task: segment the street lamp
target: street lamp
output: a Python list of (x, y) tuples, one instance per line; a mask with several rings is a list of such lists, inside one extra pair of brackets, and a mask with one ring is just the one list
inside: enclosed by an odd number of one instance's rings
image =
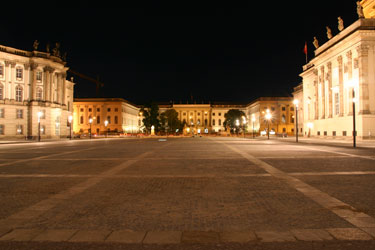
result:
[(355, 92), (354, 88), (353, 86), (352, 92), (353, 100), (352, 98), (353, 112), (353, 147), (356, 148), (356, 120), (355, 111), (356, 113), (355, 108), (355, 101), (356, 103)]
[(265, 116), (265, 117), (267, 121), (268, 128), (267, 129), (267, 135), (269, 141), (269, 126), (270, 120), (272, 117), (272, 116), (267, 108), (267, 112)]
[(89, 134), (91, 140), (92, 138), (92, 132), (91, 128), (93, 127), (91, 127), (93, 120), (92, 118), (89, 119), (90, 129)]
[(38, 142), (40, 142), (41, 138), (40, 133), (41, 127), (40, 120), (43, 114), (40, 110), (37, 114), (38, 120)]
[(296, 112), (295, 117), (296, 117), (295, 122), (296, 126), (295, 124), (296, 136), (296, 141), (298, 144), (298, 106), (299, 102), (298, 99), (295, 99), (293, 102), (295, 106), (295, 110)]
[(108, 121), (109, 120), (105, 120), (104, 122), (106, 134), (105, 138), (106, 137), (107, 139), (108, 131), (107, 129)]
[(252, 119), (253, 133), (253, 140), (255, 137), (255, 133), (254, 124), (256, 119), (254, 114), (252, 114)]
[(68, 119), (69, 123), (70, 137), (70, 141), (72, 138), (72, 124), (73, 116), (71, 115), (69, 115)]

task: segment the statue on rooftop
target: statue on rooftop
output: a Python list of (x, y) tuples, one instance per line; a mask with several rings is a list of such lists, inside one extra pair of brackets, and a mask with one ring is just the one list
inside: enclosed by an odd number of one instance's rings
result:
[(357, 10), (358, 18), (361, 19), (365, 18), (362, 5), (361, 6), (360, 1), (355, 2), (357, 3)]
[(332, 34), (332, 33), (331, 29), (327, 26), (326, 25), (327, 33), (327, 38), (330, 39), (333, 37)]
[(316, 37), (314, 37), (313, 44), (316, 49), (319, 48), (319, 43)]
[(46, 48), (46, 52), (49, 53), (50, 53), (50, 45), (51, 44), (47, 43)]
[(340, 17), (338, 17), (338, 30), (340, 31), (344, 30), (344, 23), (342, 18)]
[(53, 55), (57, 57), (60, 57), (60, 52), (59, 47), (60, 49), (60, 43), (56, 42), (55, 44), (55, 48), (53, 50)]
[(35, 40), (33, 44), (33, 48), (35, 52), (38, 48), (39, 44), (38, 40)]

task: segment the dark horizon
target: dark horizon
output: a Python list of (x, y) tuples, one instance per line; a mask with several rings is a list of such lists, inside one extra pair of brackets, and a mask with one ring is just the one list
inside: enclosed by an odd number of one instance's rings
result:
[[(302, 81), (299, 75), (305, 62), (303, 47), (307, 41), (309, 59), (313, 58), (313, 47), (312, 42), (314, 35), (318, 38), (320, 45), (327, 41), (325, 26), (330, 26), (334, 36), (337, 32), (337, 17), (342, 16), (346, 28), (356, 20), (356, 1), (344, 2), (320, 0), (309, 6), (292, 3), (273, 3), (272, 8), (258, 3), (250, 3), (244, 6), (198, 6), (179, 4), (165, 6), (157, 3), (141, 8), (106, 8), (102, 6), (52, 9), (38, 16), (27, 8), (17, 8), (18, 18), (14, 18), (11, 10), (0, 16), (3, 26), (0, 45), (31, 51), (34, 40), (40, 41), (39, 50), (45, 51), (46, 44), (50, 43), (52, 49), (56, 42), (60, 42), (62, 55), (67, 51), (67, 67), (93, 78), (99, 78), (105, 85), (101, 90), (101, 97), (123, 98), (138, 105), (148, 102), (184, 102), (194, 100), (198, 102), (231, 102), (248, 103), (260, 97), (291, 96), (294, 87)], [(75, 97), (96, 97), (95, 84), (68, 73), (68, 80), (72, 75), (75, 80)]]

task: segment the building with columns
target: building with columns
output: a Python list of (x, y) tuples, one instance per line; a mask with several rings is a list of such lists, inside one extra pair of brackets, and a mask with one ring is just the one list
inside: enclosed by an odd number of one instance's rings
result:
[[(225, 115), (230, 109), (237, 109), (243, 111), (245, 114), (245, 125), (243, 120), (239, 121), (241, 128), (245, 127), (248, 133), (252, 133), (254, 124), (254, 131), (257, 135), (262, 131), (266, 131), (268, 124), (265, 115), (267, 111), (271, 113), (270, 126), (270, 130), (280, 134), (282, 133), (292, 135), (294, 132), (294, 112), (293, 99), (290, 97), (262, 97), (248, 104), (222, 104), (218, 103), (206, 104), (179, 104), (159, 105), (159, 111), (160, 113), (172, 108), (177, 111), (180, 121), (185, 122), (184, 134), (211, 133), (220, 133), (226, 131), (226, 128), (224, 127)], [(254, 122), (252, 120), (253, 116), (255, 118)]]
[[(73, 129), (74, 133), (78, 134), (89, 133), (90, 127), (91, 127), (92, 134), (104, 134), (108, 132), (134, 133), (138, 133), (142, 125), (142, 118), (139, 113), (140, 111), (139, 107), (121, 98), (74, 98)], [(90, 125), (90, 118), (92, 119)]]
[[(320, 137), (343, 137), (352, 136), (353, 130), (353, 99), (355, 107), (357, 134), (360, 138), (373, 138), (375, 135), (375, 19), (370, 18), (366, 13), (373, 13), (369, 8), (367, 12), (365, 10), (365, 18), (360, 18), (355, 22), (338, 33), (315, 50), (315, 57), (303, 67), (303, 71), (300, 75), (303, 79), (303, 105), (300, 106), (303, 109), (304, 131), (309, 131), (308, 135)], [(374, 6), (375, 0), (361, 2), (369, 5)]]
[[(42, 52), (37, 50), (37, 45), (34, 46), (34, 51), (26, 51), (0, 45), (0, 138), (12, 137), (36, 139), (39, 134), (37, 129), (40, 121), (40, 134), (41, 138), (57, 138), (69, 136), (69, 125), (68, 118), (71, 114), (73, 109), (73, 82), (66, 80), (66, 75), (68, 68), (65, 61), (60, 55), (58, 47), (54, 49), (52, 54), (48, 52)], [(38, 112), (40, 116), (38, 119)]]

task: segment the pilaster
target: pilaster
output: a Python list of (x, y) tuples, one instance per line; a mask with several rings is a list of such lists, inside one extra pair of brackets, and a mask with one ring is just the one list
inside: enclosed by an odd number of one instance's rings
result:
[(368, 65), (369, 46), (367, 45), (362, 44), (356, 48), (358, 54), (359, 83), (359, 93), (356, 95), (359, 101), (358, 105), (359, 107), (358, 113), (361, 114), (370, 114), (369, 107), (369, 93), (368, 76), (369, 72)]

